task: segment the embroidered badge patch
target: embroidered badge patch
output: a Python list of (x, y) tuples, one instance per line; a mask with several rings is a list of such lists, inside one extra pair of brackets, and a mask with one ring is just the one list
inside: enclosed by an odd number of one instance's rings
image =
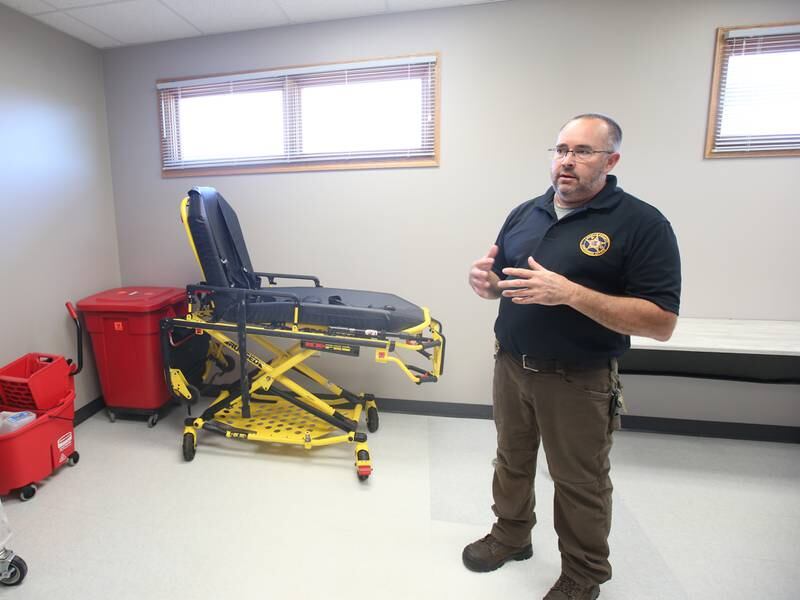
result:
[(609, 236), (604, 233), (598, 232), (594, 232), (583, 237), (579, 243), (580, 250), (585, 254), (589, 256), (599, 256), (605, 253), (609, 250), (611, 243)]

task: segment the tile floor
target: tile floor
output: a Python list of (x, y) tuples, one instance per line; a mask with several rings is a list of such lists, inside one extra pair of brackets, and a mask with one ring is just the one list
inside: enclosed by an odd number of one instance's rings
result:
[[(490, 574), (469, 573), (460, 563), (461, 547), (486, 533), (491, 522), (490, 499), (494, 434), (491, 421), (381, 413), (381, 430), (369, 436), (375, 471), (369, 481), (361, 484), (354, 475), (352, 449), (341, 445), (307, 451), (229, 440), (202, 432), (195, 461), (183, 462), (180, 446), (183, 412), (177, 408), (150, 430), (142, 421), (120, 420), (111, 424), (101, 412), (76, 429), (79, 465), (66, 467), (42, 483), (35, 498), (24, 504), (13, 496), (2, 499), (15, 536), (8, 545), (28, 562), (29, 574), (21, 586), (0, 588), (0, 598), (19, 600), (128, 600), (252, 598), (330, 599), (540, 599), (559, 574), (559, 558), (552, 526), (551, 487), (541, 456), (537, 484), (538, 506), (533, 560), (511, 563)], [(611, 541), (615, 578), (602, 587), (602, 600), (682, 599), (794, 599), (800, 597), (800, 446), (625, 432), (618, 432), (613, 452), (614, 520)]]

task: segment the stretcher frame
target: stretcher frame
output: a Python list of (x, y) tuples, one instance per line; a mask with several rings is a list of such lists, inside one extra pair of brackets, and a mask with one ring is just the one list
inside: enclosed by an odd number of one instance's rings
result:
[[(174, 344), (172, 332), (177, 329), (186, 329), (211, 338), (204, 382), (214, 364), (223, 372), (234, 370), (234, 357), (239, 362), (239, 379), (228, 386), (205, 386), (204, 392), (216, 397), (201, 415), (185, 419), (182, 448), (184, 459), (189, 462), (195, 457), (199, 431), (204, 430), (229, 438), (267, 443), (300, 446), (306, 449), (343, 443), (354, 444), (355, 464), (359, 480), (365, 481), (373, 471), (366, 433), (359, 430), (362, 417), (366, 412), (366, 427), (371, 434), (379, 428), (376, 398), (368, 393), (354, 393), (335, 383), (307, 364), (307, 360), (322, 352), (354, 357), (364, 348), (373, 350), (376, 364), (394, 364), (414, 384), (436, 382), (443, 372), (445, 343), (441, 323), (431, 317), (427, 307), (420, 307), (424, 318), (419, 324), (396, 332), (300, 323), (300, 296), (274, 288), (277, 279), (306, 279), (321, 287), (317, 276), (256, 272), (256, 276), (266, 279), (271, 286), (257, 290), (214, 286), (201, 284), (187, 286), (188, 313), (185, 317), (163, 319), (161, 325), (165, 377), (174, 396), (187, 402), (188, 407), (200, 397), (200, 391), (189, 383), (181, 371), (170, 367), (170, 351)], [(289, 322), (254, 324), (247, 321), (248, 306), (260, 296), (283, 299), (294, 304), (293, 319)], [(214, 298), (236, 301), (236, 321), (214, 321)], [(202, 267), (188, 222), (188, 197), (181, 204), (181, 216), (192, 250)], [(413, 352), (423, 357), (430, 366), (427, 370), (409, 363), (399, 351)], [(299, 375), (321, 387), (326, 392), (316, 393), (288, 375)], [(266, 354), (266, 358), (247, 350), (250, 339)], [(289, 348), (282, 348), (267, 338), (293, 341)]]

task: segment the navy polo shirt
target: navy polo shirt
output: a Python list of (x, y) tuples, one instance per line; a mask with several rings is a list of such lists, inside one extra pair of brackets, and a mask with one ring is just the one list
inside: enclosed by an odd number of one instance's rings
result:
[[(551, 187), (544, 195), (521, 204), (510, 213), (497, 238), (498, 252), (493, 269), (501, 280), (508, 278), (501, 272), (504, 267), (530, 268), (526, 259), (531, 256), (542, 266), (592, 290), (611, 295), (642, 298), (678, 315), (681, 286), (680, 259), (676, 238), (669, 222), (657, 209), (627, 193), (617, 186), (616, 177), (608, 174), (605, 187), (587, 204), (558, 220), (554, 210), (554, 191)], [(501, 297), (498, 317), (495, 324), (495, 334), (502, 348), (517, 354), (572, 363), (585, 362), (620, 356), (630, 347), (630, 337), (617, 333), (565, 305), (552, 306), (515, 304), (508, 298)]]

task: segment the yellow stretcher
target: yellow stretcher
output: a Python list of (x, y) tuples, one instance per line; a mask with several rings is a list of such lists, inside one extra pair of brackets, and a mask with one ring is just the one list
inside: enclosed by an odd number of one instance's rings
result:
[[(366, 480), (373, 470), (366, 434), (358, 429), (364, 412), (367, 431), (376, 432), (380, 421), (375, 398), (370, 394), (349, 392), (306, 364), (307, 359), (321, 352), (358, 357), (362, 348), (373, 350), (376, 363), (396, 365), (415, 384), (437, 381), (443, 370), (445, 342), (441, 324), (430, 316), (429, 311), (392, 294), (323, 287), (316, 276), (258, 272), (253, 271), (237, 216), (231, 207), (213, 187), (193, 188), (181, 204), (181, 219), (205, 278), (203, 283), (188, 286), (189, 312), (185, 317), (165, 319), (162, 323), (162, 343), (165, 373), (173, 394), (190, 404), (199, 398), (200, 392), (179, 369), (170, 368), (170, 349), (182, 335), (210, 336), (207, 365), (217, 365), (222, 372), (231, 372), (239, 362), (238, 380), (226, 385), (203, 385), (203, 393), (215, 398), (199, 417), (186, 419), (183, 437), (183, 457), (190, 462), (195, 456), (200, 429), (232, 438), (301, 446), (306, 448), (343, 443), (354, 444), (356, 472), (360, 480)], [(427, 370), (408, 363), (403, 356), (412, 352), (425, 358)], [(274, 285), (278, 279), (302, 280), (306, 285), (291, 287)], [(259, 354), (248, 350), (250, 341), (257, 343)], [(323, 390), (312, 393), (309, 383)]]

